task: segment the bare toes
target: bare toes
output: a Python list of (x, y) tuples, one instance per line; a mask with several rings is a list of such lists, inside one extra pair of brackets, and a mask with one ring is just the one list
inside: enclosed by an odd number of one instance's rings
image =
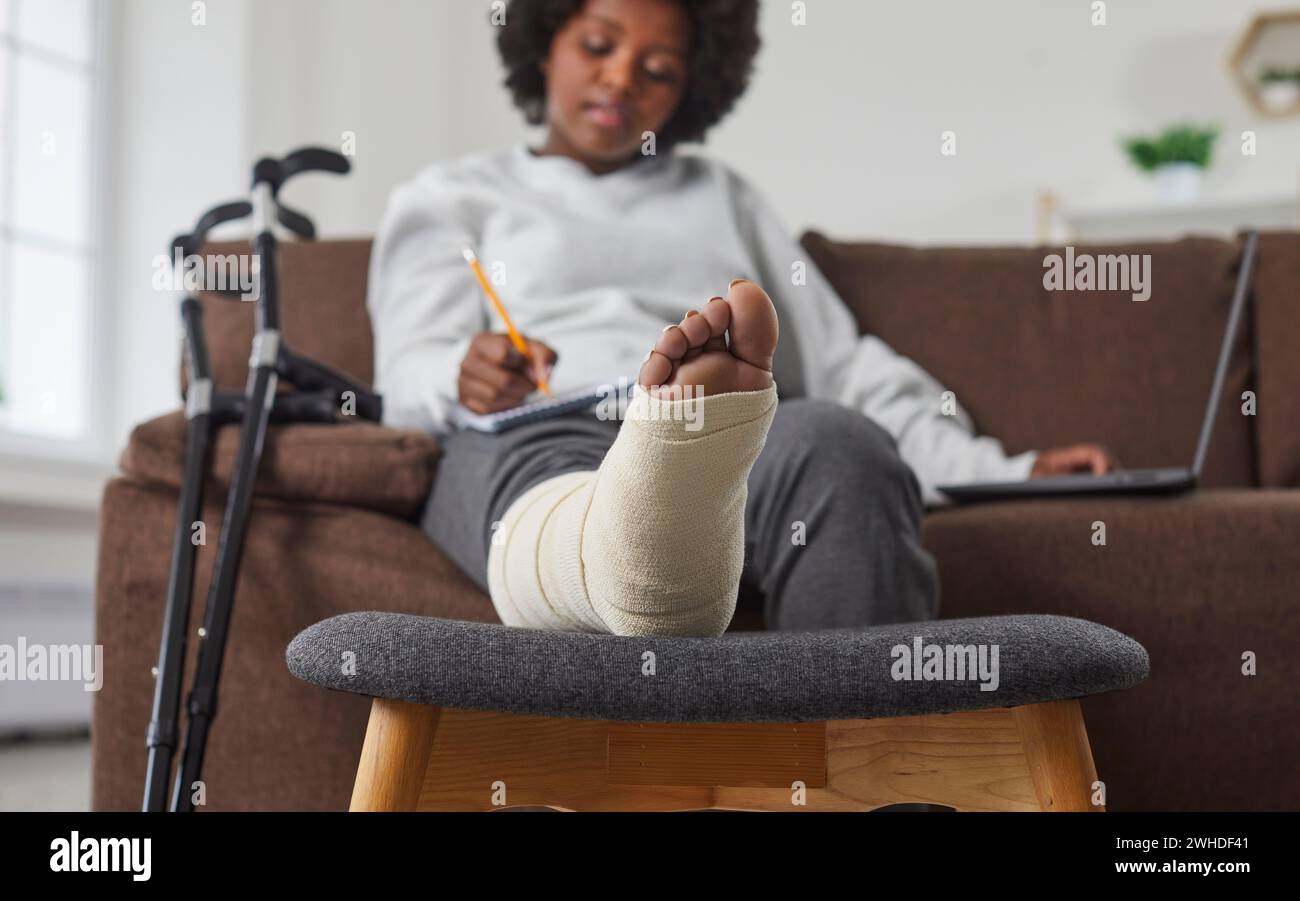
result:
[(680, 359), (689, 348), (690, 344), (687, 337), (680, 327), (673, 325), (665, 328), (654, 347), (655, 351), (673, 360)]
[(705, 306), (701, 316), (709, 323), (711, 338), (720, 338), (724, 336), (730, 323), (732, 310), (729, 304), (720, 296), (714, 296)]
[(679, 330), (685, 335), (690, 348), (701, 348), (712, 335), (708, 320), (696, 311), (690, 311), (679, 325)]
[(778, 341), (779, 327), (777, 314), (770, 298), (757, 284), (745, 279), (736, 279), (729, 285), (728, 302), (732, 308), (732, 320), (729, 329), (729, 348), (732, 354), (741, 360), (769, 372), (772, 368), (774, 352)]
[(668, 357), (656, 351), (651, 351), (641, 368), (638, 378), (639, 384), (648, 387), (663, 385), (668, 381), (672, 374), (674, 366), (674, 361)]

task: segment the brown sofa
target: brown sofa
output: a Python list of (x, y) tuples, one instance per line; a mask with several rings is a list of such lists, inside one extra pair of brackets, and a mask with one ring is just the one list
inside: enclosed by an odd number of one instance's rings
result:
[[(1295, 663), (1300, 627), (1300, 234), (1263, 235), (1252, 303), (1233, 360), (1201, 492), (1178, 498), (1056, 499), (934, 511), (924, 521), (924, 540), (940, 561), (943, 617), (1032, 612), (1083, 616), (1132, 635), (1151, 653), (1151, 678), (1136, 690), (1086, 699), (1083, 709), (1112, 810), (1300, 808), (1300, 694)], [(1042, 286), (1044, 248), (918, 248), (832, 241), (813, 231), (803, 245), (852, 308), (860, 324), (933, 372), (1010, 452), (1086, 440), (1105, 440), (1129, 466), (1184, 465), (1189, 461), (1226, 315), (1240, 243), (1201, 238), (1127, 248), (1152, 255), (1153, 295), (1141, 304), (1124, 292), (1046, 292)], [(375, 609), (495, 622), (492, 604), (414, 525), (436, 472), (438, 449), (431, 437), (364, 424), (277, 427), (269, 438), (236, 599), (217, 716), (205, 763), (208, 809), (341, 809), (347, 806), (369, 709), (368, 699), (320, 690), (288, 675), (284, 648), (300, 629), (336, 613)], [(141, 800), (148, 722), (183, 444), (183, 419), (178, 411), (137, 427), (103, 498), (97, 599), (97, 641), (105, 647), (105, 684), (94, 700), (93, 805), (98, 810), (137, 808)], [(368, 241), (289, 245), (283, 249), (284, 333), (294, 348), (367, 380), (372, 376), (371, 335), (364, 304)], [(250, 305), (205, 297), (206, 322), (219, 387), (242, 388), (252, 326)], [(200, 552), (192, 623), (200, 623), (236, 434), (227, 428), (218, 442), (205, 514), (210, 540)], [(762, 628), (755, 600), (744, 599), (733, 628)], [(1257, 675), (1242, 675), (1243, 653), (1256, 654)], [(1245, 391), (1256, 393), (1257, 413), (1242, 415)], [(1092, 543), (1096, 521), (1106, 523), (1106, 545)]]

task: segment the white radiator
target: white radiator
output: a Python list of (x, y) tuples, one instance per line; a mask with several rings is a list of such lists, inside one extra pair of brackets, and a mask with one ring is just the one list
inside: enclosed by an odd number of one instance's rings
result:
[[(0, 581), (0, 736), (28, 733), (62, 732), (89, 728), (93, 692), (85, 689), (97, 675), (102, 683), (103, 673), (94, 671), (107, 665), (93, 647), (93, 590), (91, 585)], [(36, 662), (43, 659), (45, 663), (42, 673)]]

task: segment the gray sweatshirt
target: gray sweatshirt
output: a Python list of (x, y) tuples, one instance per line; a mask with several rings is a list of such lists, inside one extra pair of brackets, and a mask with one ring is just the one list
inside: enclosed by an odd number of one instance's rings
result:
[(396, 427), (443, 432), (456, 399), (458, 370), (472, 336), (483, 330), (505, 331), (462, 256), (462, 246), (472, 246), (519, 331), (554, 348), (558, 356), (550, 385), (557, 393), (634, 376), (661, 330), (741, 276), (761, 284), (777, 306), (781, 333), (773, 372), (781, 396), (824, 398), (859, 410), (892, 433), (930, 504), (944, 502), (934, 486), (952, 482), (1026, 479), (1037, 455), (1032, 451), (1009, 458), (996, 438), (975, 435), (969, 414), (940, 397), (945, 389), (925, 371), (872, 335), (860, 336), (849, 309), (752, 185), (726, 165), (698, 154), (678, 151), (645, 158), (601, 176), (569, 157), (534, 155), (523, 142), (508, 147), (433, 164), (394, 190), (376, 235), (370, 264), (368, 303), (375, 339), (376, 388), (385, 395), (385, 422)]

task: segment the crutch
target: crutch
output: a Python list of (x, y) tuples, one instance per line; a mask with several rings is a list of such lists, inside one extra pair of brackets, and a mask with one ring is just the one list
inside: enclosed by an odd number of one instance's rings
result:
[[(171, 811), (193, 810), (192, 791), (200, 779), (206, 743), (217, 709), (217, 690), (253, 494), (269, 422), (336, 422), (341, 412), (378, 422), (382, 413), (382, 399), (366, 386), (292, 351), (281, 338), (278, 284), (278, 242), (271, 225), (275, 221), (307, 240), (314, 238), (315, 228), (307, 217), (278, 203), (278, 191), (289, 178), (308, 171), (348, 172), (350, 166), (343, 155), (320, 148), (303, 148), (281, 159), (263, 158), (254, 165), (251, 200), (225, 204), (203, 214), (192, 233), (178, 237), (173, 246), (189, 254), (199, 254), (214, 226), (253, 214), (253, 269), (256, 276), (255, 331), (244, 393), (218, 392), (213, 387), (199, 300), (187, 295), (181, 304), (189, 373), (186, 449), (151, 720), (147, 735), (148, 760), (143, 810), (163, 811), (171, 765), (179, 734), (178, 710), (197, 548), (191, 532), (201, 513), (204, 487), (210, 467), (210, 445), (215, 430), (228, 423), (241, 422), (240, 440), (227, 498), (198, 649), (196, 673), (187, 704), (188, 720), (186, 738), (171, 798)], [(299, 390), (277, 392), (281, 379)]]

